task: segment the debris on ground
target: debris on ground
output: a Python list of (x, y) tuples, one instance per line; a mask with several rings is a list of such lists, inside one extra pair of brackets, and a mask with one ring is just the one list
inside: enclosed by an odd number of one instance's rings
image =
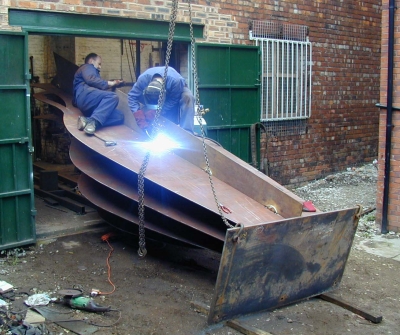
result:
[[(322, 179), (311, 182), (304, 186), (291, 190), (297, 195), (306, 200), (311, 200), (318, 209), (325, 212), (343, 209), (353, 207), (359, 205), (363, 206), (363, 214), (360, 219), (356, 235), (358, 237), (369, 238), (380, 234), (380, 228), (375, 221), (376, 212), (377, 170), (376, 162), (358, 167), (349, 167), (344, 171), (329, 175)], [(384, 237), (391, 238), (399, 238), (400, 234), (391, 232)]]

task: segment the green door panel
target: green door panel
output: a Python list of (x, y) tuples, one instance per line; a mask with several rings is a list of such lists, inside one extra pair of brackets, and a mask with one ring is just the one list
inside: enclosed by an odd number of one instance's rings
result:
[(0, 62), (3, 66), (0, 76), (0, 176), (0, 250), (34, 243), (36, 241), (34, 197), (33, 188), (32, 154), (30, 121), (30, 96), (27, 48), (27, 35), (23, 33), (0, 32)]
[(201, 103), (212, 111), (212, 112), (207, 113), (205, 118), (207, 122), (207, 125), (230, 126), (231, 124), (231, 91), (227, 88), (222, 88), (217, 90), (210, 88), (206, 88), (199, 90), (200, 93)]
[(24, 67), (20, 65), (25, 64), (24, 54), (17, 51), (21, 48), (23, 50), (25, 42), (23, 38), (15, 38), (19, 35), (1, 35), (0, 38), (1, 43), (0, 48), (0, 57), (2, 61), (2, 68), (0, 72), (0, 85), (16, 85), (23, 84), (25, 80), (25, 74)]
[(231, 73), (230, 77), (231, 85), (236, 86), (249, 86), (253, 88), (255, 85), (259, 84), (259, 66), (260, 59), (258, 51), (258, 47), (254, 47), (248, 48), (235, 46), (235, 48), (231, 49), (231, 60), (230, 65), (231, 69), (230, 73)]
[(255, 46), (227, 45), (199, 44), (196, 47), (196, 58), (200, 101), (203, 106), (211, 111), (204, 116), (207, 123), (207, 133), (209, 137), (215, 139), (226, 149), (250, 164), (252, 159), (250, 129), (251, 125), (259, 122), (260, 108), (260, 63), (259, 48)]
[(0, 249), (3, 249), (21, 246), (34, 243), (35, 239), (32, 229), (32, 225), (30, 224), (32, 216), (31, 207), (31, 194), (23, 194), (1, 198), (0, 199), (0, 219), (1, 223), (0, 230)]
[(207, 133), (209, 137), (215, 140), (220, 144), (227, 150), (233, 154), (239, 157), (251, 157), (251, 152), (249, 144), (250, 134), (250, 128), (246, 126), (244, 127), (228, 127), (224, 128), (212, 127), (211, 129), (207, 128)]
[(26, 93), (24, 89), (18, 89), (18, 90), (10, 88), (11, 89), (3, 89), (0, 94), (1, 94), (0, 115), (0, 136), (3, 140), (7, 139), (27, 137), (27, 126), (28, 122), (27, 118), (29, 117), (26, 110), (26, 101), (25, 97)]
[(0, 185), (0, 194), (10, 194), (14, 192), (26, 191), (30, 189), (30, 175), (25, 172), (30, 170), (30, 161), (27, 160), (27, 144), (10, 143), (0, 145), (0, 168), (2, 181)]
[(225, 48), (207, 45), (197, 45), (197, 51), (196, 58), (198, 73), (198, 80), (199, 86), (203, 87), (218, 86), (228, 86), (230, 81), (229, 76), (230, 75), (229, 68), (229, 49)]
[(253, 124), (259, 122), (260, 108), (259, 94), (257, 89), (234, 89), (231, 98), (231, 125), (238, 125)]

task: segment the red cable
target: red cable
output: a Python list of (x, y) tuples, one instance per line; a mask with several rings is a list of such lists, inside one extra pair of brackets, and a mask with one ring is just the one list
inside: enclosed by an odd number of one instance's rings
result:
[(113, 290), (110, 292), (99, 292), (99, 294), (103, 295), (107, 295), (111, 294), (115, 291), (116, 287), (115, 286), (111, 280), (111, 267), (109, 261), (114, 250), (110, 243), (109, 242), (110, 237), (114, 236), (114, 234), (113, 233), (110, 233), (106, 234), (101, 237), (102, 241), (106, 241), (109, 246), (111, 250), (110, 251), (106, 261), (108, 269), (108, 282), (113, 286)]

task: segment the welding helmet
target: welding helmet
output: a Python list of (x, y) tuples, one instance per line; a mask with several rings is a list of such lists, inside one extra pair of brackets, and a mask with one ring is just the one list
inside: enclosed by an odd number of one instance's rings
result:
[(162, 84), (159, 80), (153, 79), (145, 89), (144, 88), (143, 95), (145, 104), (148, 109), (157, 109), (159, 97), (162, 89)]

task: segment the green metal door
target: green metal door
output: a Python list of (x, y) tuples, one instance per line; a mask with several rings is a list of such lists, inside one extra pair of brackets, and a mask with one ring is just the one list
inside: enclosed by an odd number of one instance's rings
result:
[(259, 94), (260, 82), (260, 67), (259, 48), (255, 46), (198, 44), (196, 50), (196, 57), (199, 87), (200, 101), (205, 108), (209, 108), (210, 112), (205, 115), (208, 136), (219, 142), (223, 147), (246, 162), (251, 162), (251, 125), (260, 121), (260, 98)]
[(27, 42), (27, 35), (23, 33), (0, 33), (0, 63), (2, 67), (0, 74), (0, 195), (0, 249), (4, 249), (34, 243), (36, 234), (34, 220), (36, 212), (34, 208), (32, 161), (31, 131), (29, 83), (30, 75), (28, 71)]

